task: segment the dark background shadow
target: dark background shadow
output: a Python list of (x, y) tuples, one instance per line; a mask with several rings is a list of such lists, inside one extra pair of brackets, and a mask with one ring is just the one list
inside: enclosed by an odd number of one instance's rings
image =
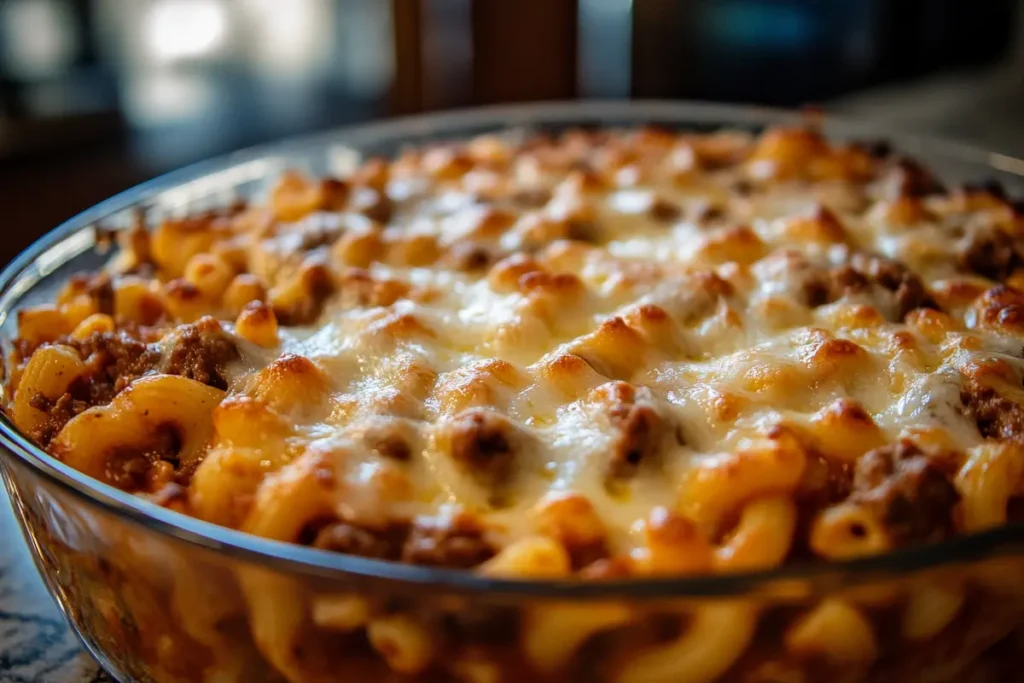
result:
[(1022, 107), (1021, 4), (1015, 0), (966, 3), (955, 0), (860, 1), (788, 0), (219, 0), (0, 0), (0, 262), (6, 262), (36, 237), (87, 206), (156, 174), (200, 159), (281, 136), (397, 114), (497, 102), (576, 98), (668, 98), (718, 100), (789, 106), (818, 103), (911, 127), (969, 138), (1012, 151), (1021, 148), (1024, 135), (1016, 130)]

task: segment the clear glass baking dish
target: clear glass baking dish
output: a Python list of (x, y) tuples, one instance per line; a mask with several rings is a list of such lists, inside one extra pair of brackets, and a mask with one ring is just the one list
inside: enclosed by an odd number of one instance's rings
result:
[[(777, 571), (677, 579), (583, 582), (497, 580), (466, 573), (371, 560), (269, 541), (177, 514), (90, 479), (34, 447), (5, 416), (0, 418), (3, 478), (29, 548), (46, 585), (89, 650), (119, 681), (298, 682), (456, 681), (482, 683), (533, 681), (632, 683), (809, 683), (813, 681), (1012, 681), (1024, 656), (1024, 526), (1011, 526), (938, 544), (857, 561), (790, 567)], [(622, 102), (510, 106), (395, 120), (267, 146), (187, 168), (134, 188), (80, 214), (38, 241), (0, 273), (0, 331), (6, 344), (15, 334), (13, 310), (47, 300), (72, 272), (98, 268), (110, 255), (97, 235), (130, 224), (135, 210), (172, 214), (201, 209), (260, 192), (267, 179), (286, 167), (341, 174), (363, 155), (391, 155), (405, 145), (494, 131), (656, 123), (679, 129), (750, 128), (794, 120), (796, 113), (708, 105)], [(824, 131), (835, 138), (884, 138), (937, 171), (943, 181), (998, 180), (1012, 191), (1024, 186), (1024, 161), (957, 145), (887, 134), (876, 126), (823, 120)]]

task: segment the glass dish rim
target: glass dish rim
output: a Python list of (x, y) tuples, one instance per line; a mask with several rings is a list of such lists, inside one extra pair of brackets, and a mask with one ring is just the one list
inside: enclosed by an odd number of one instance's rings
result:
[[(1024, 544), (1024, 524), (1008, 525), (931, 544), (858, 559), (797, 564), (775, 569), (678, 577), (588, 581), (574, 580), (523, 580), (486, 577), (470, 571), (435, 568), (334, 553), (263, 538), (180, 514), (102, 483), (58, 461), (21, 435), (5, 413), (0, 412), (0, 445), (9, 454), (87, 505), (96, 506), (117, 518), (178, 541), (245, 562), (323, 578), (355, 577), (516, 598), (549, 598), (583, 600), (743, 597), (780, 583), (842, 581), (846, 587), (883, 575), (902, 574), (992, 557), (1008, 546)], [(415, 141), (417, 136), (457, 137), (481, 127), (496, 130), (600, 122), (613, 126), (659, 123), (680, 126), (688, 124), (749, 127), (806, 120), (806, 113), (772, 108), (692, 102), (635, 101), (574, 101), (492, 106), (386, 119), (379, 122), (344, 127), (260, 145), (186, 166), (125, 190), (77, 214), (41, 237), (0, 271), (0, 324), (12, 311), (11, 304), (35, 286), (15, 287), (40, 256), (77, 234), (86, 232), (105, 216), (143, 204), (150, 197), (217, 172), (251, 162), (332, 145), (350, 145), (357, 150), (372, 140)], [(1024, 178), (1024, 160), (965, 144), (910, 134), (873, 122), (814, 115), (827, 133), (858, 133), (896, 143), (898, 151), (912, 153), (920, 148), (959, 164), (980, 164)]]

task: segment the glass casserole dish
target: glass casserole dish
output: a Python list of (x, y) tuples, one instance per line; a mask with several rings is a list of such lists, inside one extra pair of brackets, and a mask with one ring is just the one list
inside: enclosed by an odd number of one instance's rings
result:
[[(5, 483), (32, 554), (48, 588), (89, 649), (120, 681), (318, 681), (445, 680), (487, 683), (524, 680), (695, 683), (718, 681), (886, 681), (1007, 680), (1024, 656), (1024, 559), (1020, 526), (1011, 525), (871, 557), (761, 571), (686, 577), (590, 581), (502, 579), (466, 572), (380, 561), (275, 542), (183, 516), (85, 476), (32, 445), (5, 415), (0, 434), (9, 456), (2, 460)], [(113, 198), (78, 216), (37, 242), (0, 275), (0, 306), (5, 340), (16, 337), (14, 310), (52, 300), (57, 289), (75, 272), (100, 268), (110, 257), (108, 231), (130, 228), (141, 206), (154, 215), (179, 215), (221, 206), (264, 190), (266, 179), (293, 167), (316, 174), (343, 173), (364, 156), (394, 157), (406, 145), (467, 138), (492, 131), (657, 125), (680, 130), (751, 129), (799, 120), (795, 114), (742, 108), (658, 103), (590, 103), (506, 107), (397, 120), (247, 151), (165, 176)], [(1013, 190), (1019, 189), (1024, 162), (953, 145), (893, 136), (897, 148), (918, 158), (947, 182), (994, 177)], [(835, 139), (878, 138), (878, 128), (824, 121), (824, 132)]]

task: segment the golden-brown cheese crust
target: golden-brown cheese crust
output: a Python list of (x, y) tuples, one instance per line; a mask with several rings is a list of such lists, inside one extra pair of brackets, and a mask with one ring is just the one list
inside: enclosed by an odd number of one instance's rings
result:
[[(1009, 499), (985, 506), (983, 458), (1019, 458), (1024, 444), (1024, 219), (1000, 193), (980, 187), (944, 191), (921, 166), (859, 146), (832, 144), (811, 128), (777, 128), (756, 136), (738, 132), (580, 131), (514, 142), (495, 136), (407, 151), (396, 160), (370, 159), (347, 178), (312, 179), (291, 171), (278, 179), (264, 202), (134, 228), (121, 236), (123, 251), (107, 272), (73, 278), (53, 305), (21, 310), (8, 409), (20, 427), (53, 452), (118, 485), (205, 519), (276, 538), (372, 557), (535, 575), (574, 571), (585, 577), (698, 572), (772, 566), (808, 554), (837, 559), (936, 539), (1007, 521)], [(149, 394), (165, 397), (159, 434), (110, 437), (118, 452), (89, 455), (68, 438), (87, 421), (135, 425), (123, 410), (145, 410)], [(205, 419), (175, 407), (202, 384), (227, 393)], [(195, 462), (182, 463), (180, 451), (196, 433), (211, 434)], [(167, 375), (176, 377), (157, 391), (124, 393), (129, 387)]]

